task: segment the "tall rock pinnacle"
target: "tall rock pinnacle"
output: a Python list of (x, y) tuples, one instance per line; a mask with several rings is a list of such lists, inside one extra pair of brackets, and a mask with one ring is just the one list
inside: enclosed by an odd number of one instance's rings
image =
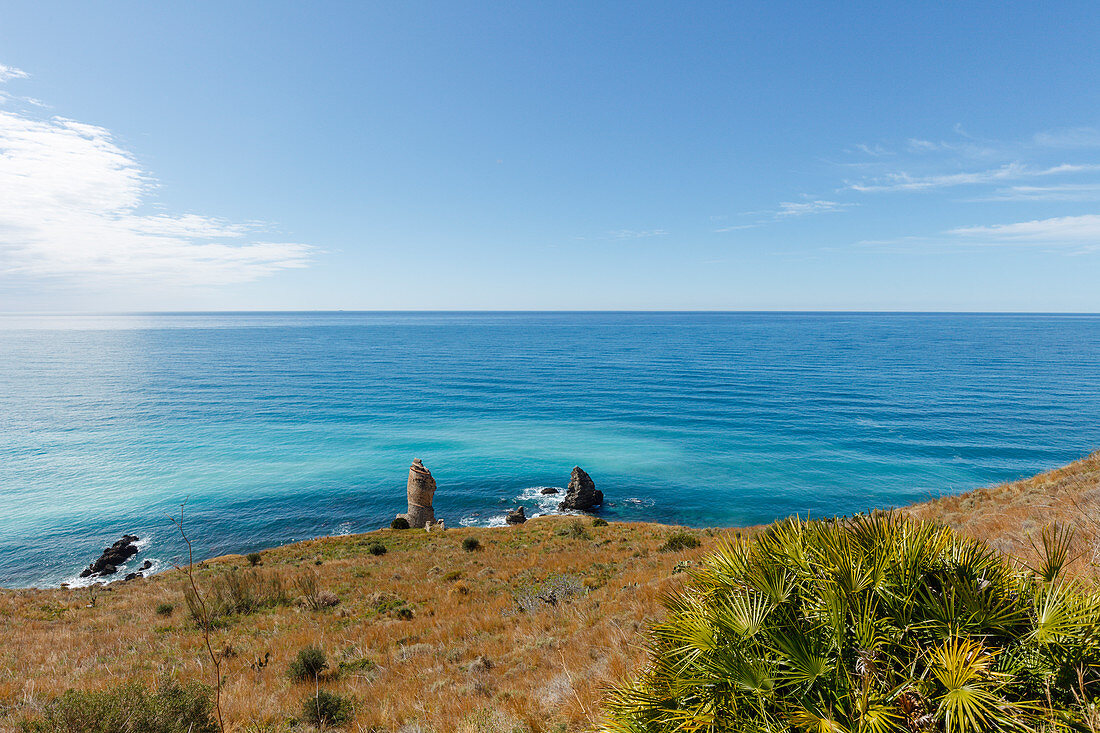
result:
[(436, 483), (429, 470), (424, 467), (421, 461), (418, 457), (413, 462), (410, 468), (407, 484), (408, 510), (406, 514), (397, 516), (406, 518), (412, 528), (422, 528), (435, 521), (435, 517), (432, 502), (436, 487)]
[(585, 471), (578, 467), (573, 467), (571, 478), (565, 497), (558, 507), (562, 510), (578, 510), (585, 511), (602, 504), (604, 499), (602, 491), (597, 490), (592, 479)]

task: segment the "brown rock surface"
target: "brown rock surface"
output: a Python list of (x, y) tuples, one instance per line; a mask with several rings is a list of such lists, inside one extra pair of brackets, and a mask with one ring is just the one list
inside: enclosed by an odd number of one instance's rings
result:
[(413, 462), (410, 468), (407, 487), (408, 512), (397, 516), (406, 518), (411, 528), (423, 528), (430, 523), (434, 523), (435, 517), (432, 502), (436, 487), (436, 483), (429, 470), (423, 466), (421, 459), (417, 458)]

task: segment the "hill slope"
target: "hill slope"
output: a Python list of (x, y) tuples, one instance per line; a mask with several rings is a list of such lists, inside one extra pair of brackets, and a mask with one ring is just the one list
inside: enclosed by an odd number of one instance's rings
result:
[[(644, 660), (640, 630), (661, 614), (660, 597), (682, 582), (685, 570), (723, 539), (755, 530), (689, 530), (701, 543), (697, 548), (660, 549), (680, 529), (645, 523), (593, 526), (592, 520), (555, 516), (508, 528), (466, 528), (437, 532), (382, 530), (364, 535), (318, 539), (265, 551), (257, 569), (238, 555), (207, 561), (195, 573), (206, 600), (222, 609), (210, 637), (223, 663), (225, 717), (231, 731), (291, 731), (303, 698), (314, 691), (314, 684), (293, 682), (286, 670), (300, 650), (313, 645), (326, 651), (329, 667), (319, 682), (324, 688), (356, 697), (359, 710), (351, 731), (581, 731), (598, 719), (602, 691)], [(0, 591), (0, 689), (0, 729), (10, 729), (67, 688), (100, 689), (132, 679), (149, 685), (165, 675), (210, 681), (211, 670), (203, 635), (185, 603), (185, 574), (176, 571), (99, 589)], [(1051, 519), (1071, 523), (1079, 528), (1077, 572), (1091, 574), (1100, 505), (1100, 452), (1074, 463), (1029, 479), (926, 502), (902, 510), (918, 518), (943, 522), (1026, 559), (1030, 549), (1029, 535)]]

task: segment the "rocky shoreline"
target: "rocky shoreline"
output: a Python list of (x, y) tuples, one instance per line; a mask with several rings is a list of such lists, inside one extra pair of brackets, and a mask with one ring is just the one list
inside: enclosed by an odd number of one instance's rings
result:
[[(406, 487), (407, 511), (397, 515), (391, 528), (409, 528), (441, 531), (445, 529), (445, 521), (436, 518), (433, 502), (437, 487), (435, 479), (419, 458), (415, 458), (410, 467)], [(137, 570), (128, 573), (121, 578), (115, 578), (120, 569), (141, 551), (138, 535), (126, 534), (102, 551), (101, 555), (80, 572), (79, 579), (94, 579), (98, 582), (128, 581), (143, 577), (154, 564), (146, 558)], [(604, 493), (597, 489), (591, 476), (579, 466), (574, 466), (565, 493), (557, 508), (561, 512), (594, 512), (604, 504)], [(522, 505), (508, 511), (505, 518), (505, 526), (513, 526), (525, 523), (530, 518)], [(559, 488), (545, 487), (539, 491), (541, 496), (554, 496), (560, 493)], [(60, 587), (69, 587), (69, 583), (62, 583)]]

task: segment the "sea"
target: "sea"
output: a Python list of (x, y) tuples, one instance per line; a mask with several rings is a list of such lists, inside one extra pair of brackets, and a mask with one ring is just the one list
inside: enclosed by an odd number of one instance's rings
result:
[(703, 526), (748, 526), (790, 515), (825, 517), (892, 507), (1027, 476), (1072, 461), (1100, 447), (1100, 316), (876, 313), (486, 312), (470, 313), (312, 312), (67, 315), (0, 315), (0, 587), (79, 585), (78, 572), (125, 532), (140, 536), (142, 551), (117, 577), (149, 558), (155, 572), (187, 557), (173, 518), (181, 517), (197, 557), (248, 552), (313, 537), (364, 532), (386, 526), (404, 507), (410, 461), (420, 457), (436, 478), (435, 513), (449, 525), (501, 525), (508, 509), (523, 505), (529, 516), (556, 512), (558, 497), (544, 497), (542, 487), (564, 489), (574, 465), (586, 469), (606, 498), (598, 513), (607, 519)]

